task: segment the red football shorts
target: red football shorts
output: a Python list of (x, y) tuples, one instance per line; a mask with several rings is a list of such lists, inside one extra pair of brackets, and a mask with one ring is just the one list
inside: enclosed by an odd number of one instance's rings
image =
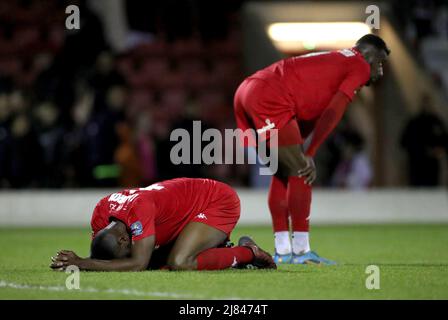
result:
[(211, 197), (209, 206), (204, 210), (196, 214), (191, 221), (194, 222), (200, 222), (222, 231), (229, 237), (238, 222), (240, 215), (240, 200), (236, 192), (231, 187), (218, 181)]
[[(266, 81), (259, 79), (246, 79), (239, 87), (235, 93), (234, 104), (234, 110), (238, 128), (244, 131), (250, 129), (256, 130), (258, 134), (258, 142), (269, 140), (270, 134), (260, 134), (269, 131), (273, 136), (277, 131), (272, 129), (278, 129), (278, 146), (284, 146), (304, 143), (291, 103), (282, 96), (278, 91), (271, 88)], [(257, 146), (257, 140), (255, 138), (242, 141), (245, 146)]]

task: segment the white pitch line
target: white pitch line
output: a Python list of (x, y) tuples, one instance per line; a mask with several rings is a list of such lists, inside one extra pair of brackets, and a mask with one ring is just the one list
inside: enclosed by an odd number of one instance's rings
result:
[[(109, 289), (103, 290), (90, 287), (70, 290), (65, 287), (61, 286), (53, 286), (31, 285), (21, 284), (9, 282), (0, 279), (0, 288), (9, 288), (21, 290), (39, 290), (46, 291), (69, 292), (81, 292), (92, 293), (119, 294), (135, 296), (146, 297), (172, 298), (175, 299), (205, 299), (209, 300), (211, 298), (206, 298), (203, 296), (185, 294), (181, 293), (165, 292), (160, 292), (156, 291), (152, 292), (146, 292), (133, 289)], [(222, 298), (215, 298), (213, 299), (232, 300), (242, 300), (242, 298), (236, 297), (224, 297)]]

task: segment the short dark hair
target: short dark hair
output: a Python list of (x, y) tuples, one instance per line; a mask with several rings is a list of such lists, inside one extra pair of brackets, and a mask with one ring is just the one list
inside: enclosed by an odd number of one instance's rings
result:
[(387, 46), (384, 40), (380, 37), (376, 35), (372, 34), (367, 34), (362, 37), (356, 42), (356, 46), (371, 45), (375, 47), (379, 50), (384, 50), (387, 54), (388, 55), (390, 54), (390, 50)]
[(91, 259), (110, 260), (116, 258), (116, 254), (118, 247), (118, 241), (116, 237), (107, 230), (101, 230), (95, 237), (92, 241), (91, 246)]

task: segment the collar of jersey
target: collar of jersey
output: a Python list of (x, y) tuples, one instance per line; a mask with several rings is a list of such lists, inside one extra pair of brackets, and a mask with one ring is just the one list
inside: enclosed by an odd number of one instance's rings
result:
[(352, 47), (348, 49), (350, 50), (357, 55), (362, 55), (360, 51), (355, 47)]

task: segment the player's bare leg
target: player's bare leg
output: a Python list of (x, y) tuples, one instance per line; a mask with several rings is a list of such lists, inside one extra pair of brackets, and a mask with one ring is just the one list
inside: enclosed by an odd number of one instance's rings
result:
[(299, 177), (298, 171), (308, 166), (305, 159), (302, 147), (301, 145), (291, 145), (289, 146), (279, 146), (278, 151), (279, 171), (277, 175), (281, 177), (287, 181), (286, 196), (286, 201), (291, 220), (292, 236), (292, 254), (297, 255), (305, 253), (310, 251), (309, 238), (309, 219), (311, 200), (311, 184), (307, 183), (306, 177)]
[[(299, 128), (295, 120), (291, 120), (286, 127), (279, 130), (278, 135), (278, 145), (276, 148), (272, 147), (271, 152), (277, 152), (278, 156), (278, 170), (273, 175), (271, 185), (269, 192), (269, 206), (273, 220), (276, 253), (274, 257), (275, 263), (306, 263), (304, 259), (310, 258), (314, 263), (316, 255), (310, 250), (309, 237), (309, 220), (312, 192), (312, 184), (316, 177), (316, 172), (314, 163), (310, 157), (306, 157), (302, 146), (302, 139)], [(292, 246), (289, 237), (289, 224), (286, 214), (288, 213), (291, 220), (292, 236)], [(322, 259), (321, 263), (327, 262)]]
[(277, 264), (290, 263), (292, 251), (289, 229), (289, 212), (287, 200), (287, 190), (288, 182), (287, 177), (285, 178), (277, 173), (272, 176), (268, 194), (268, 200), (269, 210), (271, 214), (275, 245), (275, 251), (274, 260)]
[[(291, 119), (287, 125), (278, 131), (278, 146), (272, 146), (269, 153), (276, 152), (278, 156), (278, 170), (273, 173), (272, 179), (269, 191), (268, 203), (272, 218), (275, 243), (275, 254), (274, 259), (276, 263), (290, 263), (293, 251), (297, 252), (305, 252), (309, 251), (308, 236), (308, 230), (309, 226), (307, 218), (309, 215), (309, 210), (311, 199), (311, 184), (314, 180), (315, 176), (315, 170), (313, 165), (309, 161), (305, 155), (302, 146), (303, 141), (296, 119)], [(292, 229), (294, 233), (293, 246), (291, 244), (289, 229), (289, 218), (291, 218)], [(299, 170), (306, 170), (307, 175), (303, 177), (299, 177)], [(302, 239), (300, 242), (298, 246), (298, 239)]]
[(253, 243), (245, 242), (243, 245), (230, 248), (217, 248), (227, 240), (227, 236), (224, 232), (203, 223), (197, 222), (190, 222), (182, 231), (176, 240), (168, 258), (168, 266), (173, 270), (216, 270), (229, 268), (251, 263), (257, 264), (261, 267), (270, 268), (276, 268), (269, 254), (261, 249)]
[(190, 222), (182, 231), (177, 238), (168, 258), (168, 265), (174, 269), (197, 269), (197, 255), (201, 252), (211, 248), (215, 248), (222, 244), (227, 239), (227, 235), (223, 232), (207, 225), (197, 222)]

